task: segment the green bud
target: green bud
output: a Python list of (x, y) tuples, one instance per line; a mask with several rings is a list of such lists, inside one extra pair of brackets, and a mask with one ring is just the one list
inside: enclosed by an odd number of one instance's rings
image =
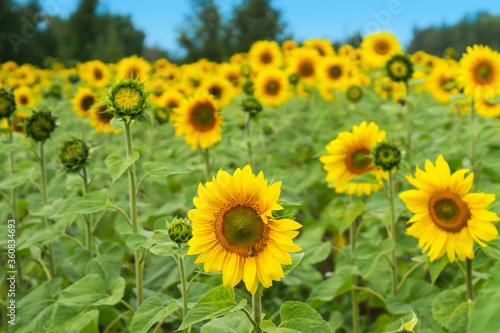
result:
[(148, 94), (145, 90), (144, 85), (133, 79), (124, 79), (112, 86), (108, 94), (108, 110), (113, 113), (123, 118), (135, 118), (142, 114), (148, 105)]
[(387, 74), (393, 81), (400, 82), (407, 82), (412, 76), (414, 71), (412, 62), (410, 60), (406, 55), (397, 54), (393, 56), (387, 61), (386, 66), (386, 70)]
[(242, 101), (241, 106), (243, 111), (248, 112), (252, 115), (256, 115), (258, 113), (262, 111), (262, 106), (260, 102), (254, 97), (250, 96), (248, 97)]
[(248, 95), (253, 95), (254, 91), (253, 82), (249, 80), (248, 80), (244, 83), (243, 87), (243, 91)]
[(58, 154), (59, 158), (59, 162), (66, 170), (71, 171), (76, 171), (80, 170), (83, 165), (86, 161), (89, 154), (89, 150), (87, 146), (83, 140), (75, 139), (71, 139), (64, 142)]
[(56, 126), (56, 119), (58, 118), (52, 116), (50, 111), (45, 109), (41, 109), (41, 110), (34, 112), (32, 116), (27, 119), (26, 126), (26, 132), (27, 136), (32, 138), (37, 141), (44, 141), (50, 137), (51, 133), (55, 130)]
[(298, 82), (299, 84), (300, 79), (300, 75), (298, 73), (294, 73), (292, 74), (288, 77), (289, 83), (293, 85), (293, 86), (297, 86)]
[(168, 234), (172, 241), (179, 243), (184, 243), (189, 241), (192, 237), (192, 228), (190, 224), (187, 219), (182, 218), (178, 219), (176, 216), (172, 223), (167, 225)]
[(400, 163), (401, 159), (401, 153), (397, 146), (391, 143), (381, 142), (375, 148), (373, 152), (374, 158), (374, 162), (377, 167), (382, 169), (386, 171), (389, 171), (398, 167)]
[(252, 72), (251, 66), (247, 64), (245, 64), (240, 67), (240, 74), (248, 79)]
[(58, 83), (53, 83), (50, 87), (48, 91), (48, 97), (53, 97), (57, 99), (60, 99), (62, 94), (62, 89), (61, 85), (57, 84)]
[(353, 85), (347, 89), (346, 95), (347, 99), (351, 102), (356, 103), (361, 100), (362, 96), (363, 98), (363, 93), (362, 89), (359, 86)]
[(69, 82), (73, 85), (79, 82), (80, 81), (80, 77), (76, 74), (70, 74), (67, 79), (68, 79)]
[(153, 111), (154, 111), (154, 116), (156, 120), (159, 124), (164, 124), (168, 122), (170, 117), (170, 112), (168, 108), (162, 107), (155, 107)]
[(12, 92), (8, 90), (2, 88), (1, 90), (0, 88), (0, 119), (3, 118), (8, 118), (13, 113), (16, 108), (15, 99)]

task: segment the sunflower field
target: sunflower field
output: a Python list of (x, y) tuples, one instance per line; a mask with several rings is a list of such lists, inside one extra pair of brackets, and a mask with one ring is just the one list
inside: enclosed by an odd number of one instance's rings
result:
[(90, 61), (68, 68), (56, 62), (49, 70), (11, 61), (1, 64), (0, 77), (0, 240), (2, 269), (1, 298), (3, 332), (243, 332), (499, 332), (500, 242), (498, 238), (500, 165), (500, 55), (487, 46), (473, 45), (455, 62), (452, 48), (444, 59), (421, 51), (406, 55), (393, 35), (384, 32), (366, 36), (358, 49), (347, 44), (335, 50), (328, 40), (314, 39), (301, 42), (256, 41), (247, 53), (234, 54), (226, 64), (204, 60), (178, 66), (163, 58), (152, 64), (135, 55), (112, 64)]

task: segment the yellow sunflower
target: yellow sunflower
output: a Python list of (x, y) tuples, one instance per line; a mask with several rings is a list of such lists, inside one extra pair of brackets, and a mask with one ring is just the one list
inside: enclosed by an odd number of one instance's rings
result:
[(311, 85), (315, 84), (318, 74), (318, 69), (320, 61), (320, 57), (318, 51), (314, 49), (306, 48), (302, 47), (294, 50), (291, 54), (287, 59), (288, 66), (287, 67), (287, 71), (291, 73), (295, 73), (299, 74), (300, 78), (300, 83), (304, 84)]
[(338, 55), (344, 57), (350, 57), (354, 51), (354, 47), (351, 45), (347, 44), (342, 46), (338, 49)]
[(500, 117), (500, 104), (498, 103), (493, 103), (488, 100), (481, 99), (477, 99), (475, 100), (474, 101), (474, 107), (476, 112), (480, 115), (490, 118), (496, 118)]
[(293, 96), (290, 83), (289, 82), (286, 73), (278, 69), (271, 69), (263, 71), (257, 75), (254, 84), (254, 92), (255, 96), (263, 105), (276, 107), (284, 103)]
[(333, 56), (329, 57), (325, 57), (321, 62), (319, 73), (319, 79), (332, 89), (336, 89), (341, 91), (345, 91), (349, 85), (350, 72), (352, 66), (350, 62), (347, 58), (338, 56)]
[(450, 100), (450, 96), (454, 94), (458, 94), (458, 89), (457, 78), (458, 74), (456, 66), (454, 67), (443, 64), (433, 69), (429, 76), (425, 79), (424, 84), (425, 89), (427, 89), (436, 101), (442, 104), (447, 104)]
[(193, 237), (189, 242), (188, 255), (201, 254), (194, 263), (204, 263), (205, 272), (223, 272), (223, 284), (234, 286), (243, 280), (249, 292), (255, 294), (260, 283), (266, 288), (271, 287), (273, 280), (278, 281), (285, 276), (281, 265), (291, 265), (292, 261), (289, 252), (298, 252), (302, 249), (291, 240), (298, 235), (298, 230), (302, 225), (290, 219), (277, 219), (273, 217), (272, 211), (284, 209), (277, 203), (280, 193), (281, 181), (268, 186), (262, 171), (256, 177), (252, 172), (251, 166), (247, 165), (242, 170), (237, 168), (232, 176), (221, 169), (215, 178), (204, 187), (200, 184), (198, 188), (198, 196), (193, 200), (196, 208), (187, 213), (193, 224)]
[(118, 79), (128, 78), (129, 79), (136, 79), (140, 82), (144, 82), (147, 78), (148, 80), (151, 70), (151, 65), (147, 61), (142, 58), (138, 57), (134, 55), (130, 57), (121, 59), (117, 66), (117, 73)]
[(87, 87), (79, 87), (75, 96), (71, 101), (73, 105), (73, 109), (79, 117), (90, 117), (89, 111), (94, 105), (98, 101), (97, 96), (91, 88)]
[(95, 108), (92, 108), (89, 112), (91, 120), (90, 125), (93, 128), (98, 132), (103, 133), (113, 133), (115, 134), (121, 131), (116, 129), (111, 129), (111, 125), (110, 123), (114, 116), (112, 112), (106, 112), (107, 105), (103, 105)]
[(451, 263), (455, 260), (455, 254), (462, 261), (474, 258), (473, 239), (481, 246), (487, 246), (483, 241), (490, 241), (498, 237), (498, 232), (495, 226), (490, 222), (499, 220), (496, 214), (485, 209), (495, 200), (495, 194), (475, 193), (469, 193), (473, 183), (473, 172), (464, 178), (465, 174), (470, 170), (462, 169), (451, 174), (448, 164), (440, 154), (435, 165), (430, 161), (426, 159), (425, 172), (417, 167), (415, 177), (407, 176), (407, 181), (418, 189), (406, 191), (400, 194), (400, 198), (404, 201), (410, 211), (415, 214), (408, 222), (413, 224), (407, 229), (407, 234), (419, 238), (419, 247), (423, 247), (423, 252), (429, 250), (428, 255), (431, 262), (440, 258), (446, 253)]
[(275, 41), (259, 41), (253, 44), (249, 52), (249, 63), (254, 71), (258, 71), (269, 68), (278, 68), (282, 65), (283, 57), (279, 46)]
[[(359, 197), (363, 194), (369, 195), (373, 192), (380, 190), (383, 184), (383, 179), (388, 179), (388, 173), (375, 167), (370, 156), (372, 147), (373, 149), (378, 142), (384, 141), (386, 135), (385, 131), (379, 131), (379, 127), (373, 122), (368, 125), (365, 121), (358, 126), (354, 126), (352, 132), (340, 132), (336, 139), (330, 142), (325, 148), (330, 155), (320, 156), (320, 161), (324, 164), (324, 168), (327, 173), (326, 181), (331, 182), (331, 186), (339, 193), (347, 192), (350, 196), (356, 193)], [(373, 174), (376, 181), (370, 183), (356, 182), (356, 177), (366, 174)]]
[(316, 49), (321, 57), (329, 56), (333, 56), (335, 53), (334, 49), (330, 41), (326, 39), (310, 39), (303, 42), (303, 46), (307, 47), (308, 48)]
[(182, 101), (176, 112), (172, 116), (175, 129), (175, 136), (185, 135), (185, 142), (191, 146), (193, 151), (198, 147), (205, 150), (221, 140), (221, 131), (222, 117), (219, 113), (219, 107), (212, 95), (205, 91), (198, 91), (194, 96)]
[(237, 93), (241, 92), (241, 85), (243, 81), (240, 72), (240, 66), (234, 64), (224, 63), (220, 65), (219, 69), (220, 75), (230, 82), (236, 90), (236, 94)]
[(16, 106), (33, 107), (37, 106), (36, 105), (35, 99), (33, 95), (32, 91), (29, 87), (25, 86), (22, 86), (14, 90), (14, 95), (16, 103)]
[(388, 77), (383, 77), (383, 78), (374, 82), (374, 91), (379, 95), (382, 100), (386, 100), (390, 97), (392, 97), (393, 103), (399, 103), (401, 97), (406, 95), (406, 84), (403, 82), (397, 82), (393, 81)]
[(298, 46), (296, 42), (292, 40), (285, 40), (282, 44), (281, 48), (284, 55), (288, 55), (291, 51), (297, 48)]
[(205, 79), (202, 83), (199, 89), (207, 91), (217, 101), (220, 108), (223, 108), (229, 105), (234, 97), (236, 92), (232, 84), (223, 77), (216, 75), (212, 75)]
[(364, 54), (364, 58), (366, 62), (370, 68), (381, 68), (385, 65), (392, 55), (398, 54), (402, 54), (403, 52), (398, 41), (395, 36), (389, 33), (385, 32), (381, 32), (366, 36), (363, 40), (361, 44), (361, 48)]
[(97, 60), (93, 60), (95, 61), (90, 61), (81, 66), (80, 77), (84, 78), (91, 86), (98, 88), (102, 88), (107, 86), (110, 82), (111, 75), (107, 65)]
[(179, 106), (183, 97), (183, 95), (178, 91), (174, 89), (169, 89), (171, 90), (167, 90), (157, 102), (158, 106), (163, 107), (169, 110), (169, 111), (176, 112), (176, 110)]
[(465, 94), (474, 98), (481, 99), (490, 99), (500, 94), (500, 55), (495, 51), (491, 50), (488, 46), (479, 45), (475, 45), (467, 48), (467, 53), (463, 54), (459, 64), (460, 66), (458, 79), (463, 85)]

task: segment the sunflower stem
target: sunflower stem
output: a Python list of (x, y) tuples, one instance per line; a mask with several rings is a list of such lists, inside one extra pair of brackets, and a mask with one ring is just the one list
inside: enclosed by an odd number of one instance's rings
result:
[(474, 297), (473, 289), (472, 272), (472, 259), (467, 258), (466, 261), (466, 280), (467, 292), (467, 296), (468, 300), (473, 301)]
[(209, 181), (210, 171), (209, 150), (208, 148), (202, 150), (205, 164), (205, 180), (208, 181)]
[[(356, 288), (358, 283), (356, 274), (352, 278), (353, 287), (351, 290), (352, 315), (352, 333), (359, 333), (359, 312), (357, 294)], [(356, 228), (356, 218), (349, 227), (349, 237), (350, 259), (354, 263), (355, 238)], [(352, 196), (351, 199), (352, 202)]]
[[(92, 245), (92, 218), (90, 214), (85, 214), (85, 220), (86, 242), (86, 247), (92, 257), (93, 256)], [(89, 184), (88, 179), (87, 168), (83, 167), (82, 177), (83, 183), (83, 194), (85, 195), (89, 193)]]
[(394, 247), (391, 251), (391, 269), (392, 267), (391, 274), (392, 279), (391, 292), (392, 296), (396, 296), (398, 292), (398, 267), (396, 251), (397, 239), (396, 219), (395, 215), (394, 200), (394, 174), (389, 170), (389, 197), (391, 217), (391, 237), (394, 243)]
[[(187, 285), (185, 269), (184, 261), (181, 255), (178, 255), (178, 261), (181, 278), (182, 297), (183, 305), (183, 318), (187, 318), (186, 317), (188, 310), (187, 286)], [(180, 251), (182, 248), (181, 244), (177, 244), (179, 248)], [(184, 332), (188, 332), (188, 329), (185, 329)]]
[(407, 82), (405, 83), (406, 87), (406, 97), (407, 97), (405, 105), (406, 110), (405, 110), (407, 126), (407, 133), (406, 144), (409, 153), (411, 153), (413, 148), (412, 137), (413, 126), (412, 119), (412, 110), (410, 100), (411, 93), (410, 90), (410, 86)]
[(248, 111), (246, 114), (245, 123), (246, 137), (248, 152), (248, 162), (251, 166), (253, 163), (252, 153), (251, 136), (251, 121), (250, 114)]
[(470, 152), (471, 168), (474, 173), (475, 171), (475, 140), (476, 142), (475, 133), (475, 114), (474, 103), (472, 100), (471, 104), (470, 123)]
[[(41, 178), (41, 183), (42, 197), (44, 205), (48, 205), (47, 181), (46, 168), (45, 158), (44, 151), (44, 142), (40, 140), (39, 144), (40, 154), (39, 158), (40, 162)], [(49, 259), (49, 266), (50, 274), (53, 278), (55, 275), (55, 264), (52, 243), (47, 244), (47, 251)], [(48, 218), (44, 216), (44, 223), (46, 229), (50, 228), (50, 222)]]
[(253, 317), (255, 322), (254, 327), (254, 332), (257, 333), (262, 333), (262, 331), (260, 327), (260, 324), (262, 321), (261, 298), (260, 289), (259, 287), (256, 292), (252, 295), (252, 299)]
[[(138, 226), (136, 194), (136, 181), (135, 162), (128, 169), (130, 205), (130, 214), (132, 226), (132, 230), (134, 234), (137, 234), (139, 230)], [(137, 248), (134, 252), (134, 257), (136, 278), (137, 300), (137, 307), (138, 309), (143, 300), (143, 266), (141, 258), (141, 249)], [(124, 120), (126, 143), (127, 158), (130, 158), (133, 149), (132, 144), (132, 139), (130, 125), (130, 120)]]

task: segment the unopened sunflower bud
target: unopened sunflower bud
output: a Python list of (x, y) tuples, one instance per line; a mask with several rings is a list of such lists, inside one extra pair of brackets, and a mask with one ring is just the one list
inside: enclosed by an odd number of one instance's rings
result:
[(381, 142), (375, 148), (373, 153), (374, 157), (374, 162), (377, 167), (382, 169), (386, 171), (389, 171), (398, 167), (400, 163), (401, 159), (401, 153), (397, 146), (391, 143)]
[(148, 105), (148, 94), (145, 90), (144, 85), (133, 79), (124, 79), (112, 86), (110, 91), (108, 94), (108, 110), (113, 113), (123, 118), (135, 118), (142, 114)]
[(255, 97), (251, 96), (243, 100), (242, 104), (241, 105), (243, 111), (248, 112), (253, 115), (254, 115), (262, 111), (262, 105)]
[(44, 141), (50, 137), (51, 133), (55, 130), (56, 126), (56, 119), (58, 118), (52, 116), (50, 111), (45, 109), (41, 109), (41, 110), (34, 112), (32, 116), (27, 120), (26, 125), (26, 132), (27, 136), (32, 138), (37, 141)]
[(10, 91), (2, 88), (1, 90), (0, 88), (0, 119), (3, 118), (8, 118), (13, 113), (16, 108), (15, 99), (13, 93)]
[(294, 73), (292, 74), (288, 77), (289, 83), (293, 85), (293, 86), (297, 86), (298, 82), (299, 84), (300, 79), (300, 75), (298, 73)]
[(190, 224), (186, 219), (182, 218), (178, 219), (176, 216), (171, 224), (167, 224), (167, 228), (168, 234), (172, 241), (179, 243), (185, 243), (189, 241), (192, 237), (192, 228)]
[(253, 95), (254, 91), (254, 86), (252, 81), (248, 80), (244, 83), (243, 87), (243, 91), (248, 95)]
[(80, 76), (79, 78), (78, 74), (70, 74), (67, 78), (67, 79), (72, 85), (77, 84), (80, 80)]
[(413, 65), (409, 58), (404, 55), (398, 54), (393, 56), (387, 61), (386, 66), (387, 75), (395, 82), (406, 82), (412, 77), (414, 69), (413, 70)]
[(155, 107), (153, 111), (154, 111), (154, 116), (156, 120), (159, 124), (164, 124), (168, 122), (170, 117), (170, 111), (168, 108), (162, 107)]
[(353, 85), (347, 89), (346, 96), (349, 101), (353, 103), (356, 103), (360, 101), (363, 96), (363, 92), (361, 88), (359, 86)]
[(75, 139), (71, 139), (64, 142), (58, 154), (59, 158), (59, 162), (66, 170), (71, 171), (79, 171), (86, 161), (89, 155), (89, 151), (88, 147), (83, 140)]
[(240, 67), (240, 74), (248, 79), (251, 74), (252, 70), (250, 66), (251, 65), (245, 64)]

